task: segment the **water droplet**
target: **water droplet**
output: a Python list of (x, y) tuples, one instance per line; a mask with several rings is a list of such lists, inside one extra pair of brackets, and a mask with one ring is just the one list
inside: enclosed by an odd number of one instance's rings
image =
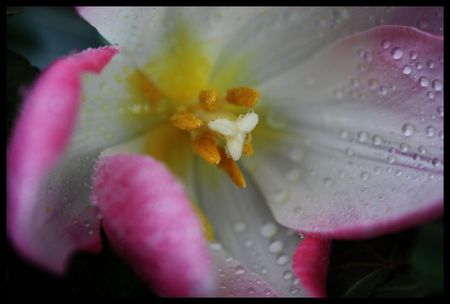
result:
[(427, 92), (427, 96), (430, 100), (434, 100), (435, 98), (435, 93), (433, 91), (429, 91)]
[(266, 295), (271, 295), (272, 293), (269, 289), (265, 289), (264, 292)]
[(210, 248), (215, 251), (218, 251), (222, 249), (222, 245), (219, 243), (215, 242), (210, 244)]
[(349, 138), (349, 135), (347, 131), (345, 130), (341, 130), (340, 133), (340, 138), (345, 140)]
[(239, 222), (240, 223), (236, 223), (234, 226), (234, 231), (238, 233), (244, 232), (246, 230), (246, 226), (245, 223)]
[(250, 287), (247, 289), (248, 293), (248, 294), (252, 295), (256, 293), (254, 292), (256, 292), (254, 288)]
[(94, 230), (90, 228), (90, 229), (87, 230), (87, 232), (89, 235), (93, 235), (94, 234)]
[(381, 46), (383, 49), (387, 49), (389, 48), (391, 44), (390, 41), (386, 40), (384, 40), (381, 42)]
[(298, 292), (299, 291), (298, 288), (294, 287), (296, 286), (291, 286), (289, 289), (290, 294), (294, 294)]
[(373, 60), (373, 56), (371, 52), (368, 51), (363, 54), (363, 59), (367, 62), (372, 62)]
[(277, 232), (277, 228), (275, 224), (268, 222), (269, 223), (265, 223), (260, 229), (260, 233), (263, 237), (270, 238), (274, 236)]
[(395, 158), (393, 155), (389, 155), (387, 158), (387, 162), (391, 164), (395, 162), (396, 159)]
[(295, 182), (299, 180), (301, 175), (301, 171), (298, 169), (293, 169), (288, 172), (287, 177), (288, 181), (293, 182)]
[(293, 148), (292, 148), (288, 151), (288, 155), (289, 159), (290, 159), (295, 162), (300, 162), (302, 159), (304, 155), (302, 150), (296, 147)]
[(277, 259), (277, 261), (276, 261), (278, 265), (284, 265), (288, 263), (289, 259), (287, 255), (281, 254), (283, 255), (280, 255)]
[(362, 181), (367, 181), (369, 180), (371, 176), (369, 172), (365, 171), (361, 173), (360, 176), (360, 177)]
[(401, 48), (397, 47), (396, 47), (391, 50), (391, 55), (394, 60), (398, 60), (402, 58), (403, 54), (403, 50)]
[(374, 171), (376, 175), (380, 175), (382, 171), (382, 169), (381, 168), (377, 166), (377, 167), (374, 168)]
[(422, 30), (424, 30), (428, 28), (429, 26), (428, 22), (425, 20), (419, 20), (417, 23), (418, 28)]
[(410, 51), (409, 53), (411, 60), (413, 60), (417, 59), (418, 55), (416, 51)]
[(283, 242), (279, 240), (275, 240), (269, 244), (269, 252), (274, 253), (279, 253), (283, 250), (284, 246)]
[(401, 132), (402, 130), (403, 135), (408, 137), (412, 136), (415, 132), (416, 130), (415, 126), (409, 123), (405, 123), (402, 127)]
[(354, 155), (354, 151), (351, 147), (347, 147), (349, 148), (346, 148), (345, 152), (348, 156), (352, 156)]
[(245, 270), (243, 266), (239, 265), (235, 267), (235, 274), (238, 275), (243, 275), (245, 272)]
[(291, 271), (287, 270), (283, 273), (283, 279), (288, 280), (292, 279), (293, 277), (293, 275)]
[(254, 243), (250, 240), (246, 240), (248, 241), (245, 241), (244, 245), (247, 247), (251, 247), (253, 244)]
[(261, 273), (263, 274), (267, 274), (268, 273), (268, 269), (266, 267), (262, 267), (261, 269)]
[(423, 66), (421, 62), (417, 62), (415, 65), (418, 70), (422, 70)]
[(281, 191), (275, 194), (274, 194), (273, 198), (273, 202), (277, 204), (286, 203), (289, 198), (289, 193), (286, 191)]
[(444, 136), (444, 134), (442, 130), (438, 132), (438, 135), (441, 140), (443, 140)]
[(374, 135), (372, 138), (372, 143), (376, 146), (381, 145), (383, 141), (383, 138), (382, 137), (378, 135)]
[(378, 81), (375, 79), (371, 79), (368, 81), (368, 85), (371, 90), (375, 90), (378, 86)]
[(335, 98), (339, 100), (343, 98), (343, 94), (342, 90), (338, 89), (337, 88), (334, 92), (334, 94)]
[(323, 184), (324, 182), (325, 186), (329, 187), (333, 185), (334, 184), (333, 180), (329, 177), (327, 177), (323, 179)]
[(401, 143), (399, 146), (400, 151), (405, 153), (408, 152), (409, 148), (409, 145), (406, 143)]
[(432, 88), (436, 91), (442, 91), (443, 87), (443, 85), (442, 81), (441, 81), (437, 79), (436, 79), (434, 80), (433, 80), (431, 84)]
[(366, 142), (369, 136), (367, 132), (363, 131), (359, 131), (361, 132), (358, 132), (357, 137), (358, 141), (364, 143), (362, 142)]
[(422, 145), (421, 144), (418, 148), (418, 152), (423, 155), (427, 153), (427, 151), (426, 147), (425, 147)]
[(424, 76), (421, 76), (419, 79), (420, 86), (425, 87), (427, 87), (429, 84), (429, 79)]
[(443, 106), (438, 106), (436, 109), (437, 113), (438, 111), (439, 116), (443, 117), (444, 115), (444, 111)]
[(406, 75), (410, 75), (412, 71), (412, 69), (409, 65), (405, 65), (402, 70), (402, 73)]
[(432, 137), (435, 135), (436, 131), (436, 129), (432, 126), (430, 125), (426, 127), (425, 132), (427, 136)]
[(297, 206), (293, 208), (293, 212), (297, 215), (299, 215), (303, 214), (303, 211), (301, 207), (299, 206)]
[(395, 171), (395, 175), (397, 176), (401, 176), (402, 175), (402, 171), (398, 169), (396, 170)]
[(435, 67), (435, 62), (432, 60), (428, 60), (426, 64), (429, 69), (434, 69)]
[(432, 164), (433, 166), (438, 167), (442, 166), (443, 163), (442, 160), (441, 160), (438, 158), (433, 158), (432, 160)]
[(388, 87), (385, 85), (381, 85), (379, 88), (379, 93), (383, 96), (387, 95), (388, 91)]

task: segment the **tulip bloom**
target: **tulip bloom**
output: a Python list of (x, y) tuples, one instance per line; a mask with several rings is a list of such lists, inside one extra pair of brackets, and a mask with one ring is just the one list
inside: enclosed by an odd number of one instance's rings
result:
[(16, 249), (31, 262), (57, 274), (63, 273), (76, 250), (100, 251), (99, 229), (101, 224), (113, 246), (161, 296), (324, 296), (327, 259), (331, 239), (361, 239), (399, 230), (442, 216), (443, 200), (443, 65), (442, 8), (78, 8), (78, 12), (113, 45), (59, 59), (46, 69), (27, 96), (8, 148), (8, 234)]

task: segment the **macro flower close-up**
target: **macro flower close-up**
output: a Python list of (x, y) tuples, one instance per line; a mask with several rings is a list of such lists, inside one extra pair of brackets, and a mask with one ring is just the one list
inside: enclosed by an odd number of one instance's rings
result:
[(108, 44), (55, 58), (24, 93), (23, 102), (12, 129), (7, 148), (7, 235), (15, 251), (29, 263), (56, 276), (65, 275), (76, 252), (100, 253), (103, 237), (156, 295), (168, 297), (327, 297), (327, 268), (333, 240), (363, 240), (403, 231), (441, 218), (443, 213), (443, 7), (76, 7), (76, 13), (95, 28)]

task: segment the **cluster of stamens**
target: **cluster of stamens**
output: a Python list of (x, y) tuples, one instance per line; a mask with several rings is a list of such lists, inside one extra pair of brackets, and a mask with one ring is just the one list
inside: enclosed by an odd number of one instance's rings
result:
[(251, 88), (245, 87), (241, 87), (228, 90), (226, 95), (223, 99), (216, 90), (205, 90), (200, 92), (198, 96), (198, 103), (192, 104), (179, 108), (177, 112), (170, 117), (171, 123), (176, 127), (190, 133), (192, 146), (194, 152), (210, 164), (215, 165), (226, 172), (236, 185), (242, 187), (246, 186), (245, 180), (241, 171), (236, 162), (240, 159), (242, 155), (248, 156), (253, 154), (253, 148), (251, 142), (251, 132), (256, 126), (258, 122), (258, 115), (252, 111), (248, 111), (244, 114), (238, 116), (230, 111), (226, 110), (227, 105), (232, 105), (249, 109), (255, 106), (259, 99), (259, 92)]

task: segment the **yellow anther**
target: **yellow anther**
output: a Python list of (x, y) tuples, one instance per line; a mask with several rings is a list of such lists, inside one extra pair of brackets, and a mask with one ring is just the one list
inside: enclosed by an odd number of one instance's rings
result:
[(191, 130), (196, 129), (202, 126), (204, 122), (192, 113), (186, 112), (180, 112), (175, 114), (170, 117), (170, 120), (174, 126), (180, 129), (185, 130)]
[(218, 167), (224, 170), (229, 176), (236, 185), (242, 188), (246, 188), (246, 183), (243, 175), (237, 163), (227, 156), (225, 151), (224, 149), (220, 149), (221, 159), (218, 165)]
[(219, 100), (218, 101), (219, 96), (217, 91), (213, 90), (204, 90), (199, 93), (198, 99), (200, 104), (202, 108), (209, 111), (217, 109)]
[(253, 155), (254, 151), (253, 146), (249, 143), (244, 143), (243, 148), (243, 153), (245, 156), (249, 156)]
[(212, 137), (207, 134), (202, 134), (204, 135), (197, 136), (195, 140), (193, 142), (193, 148), (195, 152), (196, 153), (209, 163), (212, 164), (219, 164), (221, 157), (219, 150), (219, 149)]
[(252, 107), (258, 102), (260, 96), (259, 92), (251, 88), (247, 87), (240, 87), (238, 88), (228, 89), (226, 99), (229, 103), (234, 104), (239, 106)]

